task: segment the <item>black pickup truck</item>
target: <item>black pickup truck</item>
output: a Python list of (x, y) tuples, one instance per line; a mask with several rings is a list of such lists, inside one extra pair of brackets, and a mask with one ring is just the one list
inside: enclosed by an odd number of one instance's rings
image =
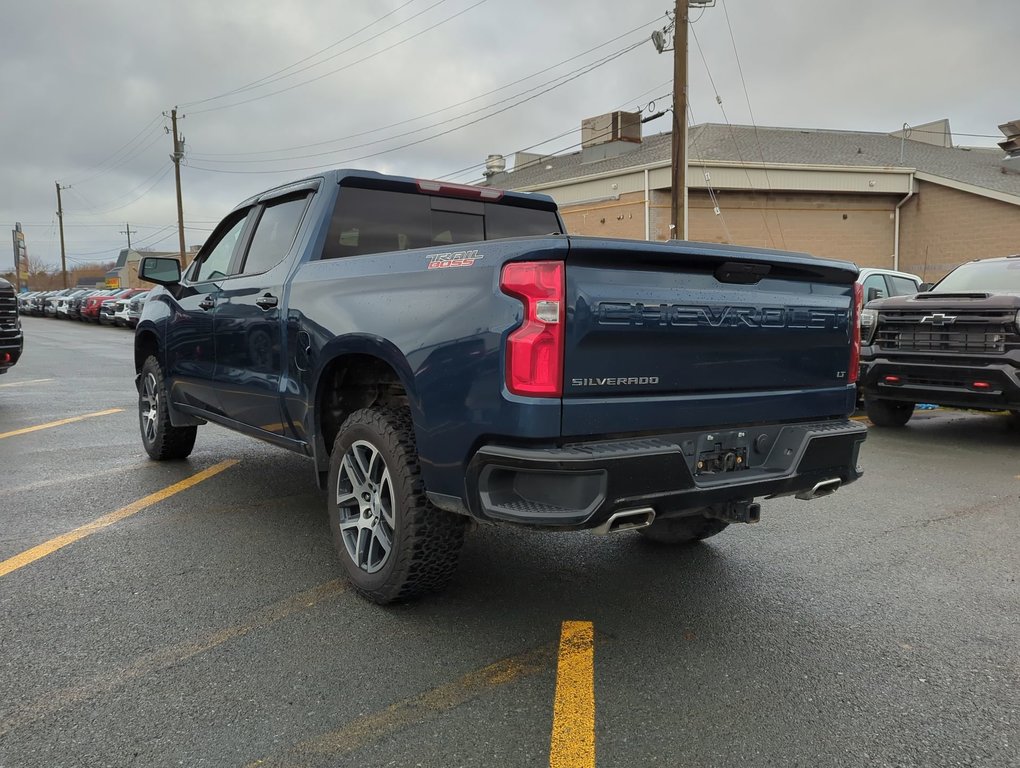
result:
[(858, 367), (860, 288), (855, 265), (784, 252), (687, 242), (655, 243), (566, 236), (554, 202), (545, 196), (348, 171), (333, 171), (265, 192), (241, 204), (219, 225), (183, 276), (175, 259), (145, 257), (138, 275), (161, 286), (151, 291), (136, 331), (135, 351), (142, 443), (153, 459), (184, 458), (194, 446), (196, 427), (210, 421), (308, 456), (327, 492), (328, 512), (340, 561), (359, 592), (381, 603), (440, 588), (452, 574), (468, 519), (558, 530), (639, 531), (656, 542), (679, 544), (712, 536), (733, 522), (757, 522), (760, 499), (788, 495), (816, 499), (861, 476), (856, 459), (867, 429), (851, 420)]
[(0, 374), (4, 374), (10, 368), (18, 362), (23, 350), (23, 336), (18, 309), (17, 297), (13, 286), (7, 281), (0, 277)]
[(877, 427), (904, 426), (912, 416), (916, 402), (985, 410), (1009, 410), (1020, 424), (1020, 255), (969, 262), (958, 267), (925, 293), (870, 301), (862, 313), (862, 346), (860, 384), (868, 417)]

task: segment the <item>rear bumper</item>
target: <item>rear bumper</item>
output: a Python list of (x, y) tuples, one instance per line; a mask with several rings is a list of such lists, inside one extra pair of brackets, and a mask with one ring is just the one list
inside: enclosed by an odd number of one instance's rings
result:
[[(690, 515), (706, 506), (749, 502), (757, 498), (799, 494), (832, 480), (835, 487), (859, 479), (858, 453), (868, 431), (862, 424), (847, 420), (732, 428), (610, 441), (576, 443), (554, 448), (529, 448), (489, 445), (479, 450), (470, 463), (466, 479), (469, 513), (480, 519), (567, 530), (597, 528), (619, 511), (638, 508), (652, 508), (656, 518)], [(724, 471), (719, 468), (726, 462), (735, 469)]]
[[(883, 358), (862, 361), (859, 385), (864, 396), (873, 399), (882, 399), (916, 403), (931, 403), (946, 406), (995, 410), (1020, 409), (1020, 369), (1004, 360), (980, 365), (895, 360)], [(989, 387), (974, 387), (975, 382), (987, 383)], [(899, 379), (894, 382), (885, 380), (890, 376)]]

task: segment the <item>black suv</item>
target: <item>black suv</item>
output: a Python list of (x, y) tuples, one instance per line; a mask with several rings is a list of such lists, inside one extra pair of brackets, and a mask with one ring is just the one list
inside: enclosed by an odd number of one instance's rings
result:
[(1020, 423), (1020, 255), (969, 262), (955, 269), (927, 292), (912, 296), (893, 297), (869, 302), (862, 313), (862, 350), (859, 386), (864, 396), (867, 415), (876, 426), (902, 426), (911, 418), (916, 402), (988, 410), (1009, 410)]
[(0, 374), (6, 373), (9, 368), (16, 364), (21, 355), (23, 347), (23, 337), (18, 310), (18, 305), (14, 287), (7, 281), (0, 277)]

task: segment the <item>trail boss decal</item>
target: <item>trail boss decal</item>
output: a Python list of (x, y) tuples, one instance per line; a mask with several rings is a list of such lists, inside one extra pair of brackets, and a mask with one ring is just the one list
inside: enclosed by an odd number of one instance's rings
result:
[(469, 250), (453, 252), (427, 255), (428, 264), (427, 270), (460, 267), (469, 267), (474, 265), (476, 261), (485, 258), (476, 250)]

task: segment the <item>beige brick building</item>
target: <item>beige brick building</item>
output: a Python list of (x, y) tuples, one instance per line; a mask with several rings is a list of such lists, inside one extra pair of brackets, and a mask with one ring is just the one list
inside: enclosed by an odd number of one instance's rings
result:
[[(703, 124), (690, 128), (688, 174), (689, 196), (688, 230), (690, 239), (777, 248), (854, 261), (857, 265), (901, 269), (934, 281), (963, 261), (1020, 252), (1020, 174), (998, 149), (954, 147), (947, 120), (909, 129), (908, 135)], [(570, 234), (657, 240), (669, 238), (671, 181), (669, 133), (637, 141), (631, 124), (626, 135), (604, 136), (608, 141), (593, 140), (589, 130), (582, 151), (556, 156), (517, 155), (513, 169), (490, 175), (491, 186), (548, 193), (558, 202)]]

